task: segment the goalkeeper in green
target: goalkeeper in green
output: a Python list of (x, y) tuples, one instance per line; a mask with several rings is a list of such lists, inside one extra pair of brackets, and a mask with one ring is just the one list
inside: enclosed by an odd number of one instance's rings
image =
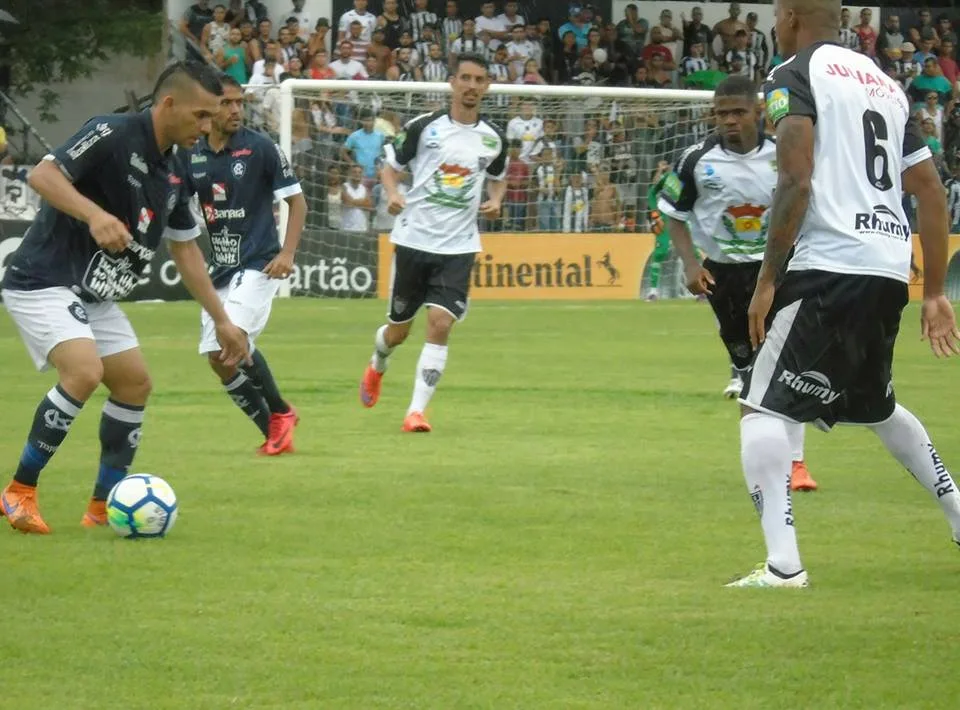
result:
[(663, 218), (658, 208), (658, 199), (666, 181), (672, 172), (670, 163), (660, 160), (647, 194), (648, 210), (648, 217), (652, 231), (656, 238), (654, 251), (652, 257), (649, 280), (650, 286), (646, 299), (653, 302), (659, 298), (659, 285), (662, 273), (663, 264), (669, 256), (671, 243), (669, 235), (665, 230)]

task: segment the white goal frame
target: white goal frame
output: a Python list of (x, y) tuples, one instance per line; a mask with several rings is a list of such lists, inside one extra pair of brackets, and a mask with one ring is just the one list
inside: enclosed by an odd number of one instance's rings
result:
[[(290, 79), (280, 85), (280, 110), (279, 145), (289, 161), (293, 162), (292, 147), (292, 131), (295, 93), (299, 91), (326, 91), (370, 93), (450, 95), (452, 88), (448, 82), (412, 82)], [(648, 89), (617, 87), (589, 86), (525, 85), (495, 83), (491, 85), (489, 94), (536, 98), (592, 98), (636, 101), (646, 99), (653, 101), (673, 101), (681, 103), (700, 103), (713, 100), (714, 91), (674, 89)], [(287, 204), (281, 200), (279, 230), (281, 244), (285, 237), (288, 215)], [(289, 282), (284, 279), (277, 297), (289, 297), (291, 293)]]

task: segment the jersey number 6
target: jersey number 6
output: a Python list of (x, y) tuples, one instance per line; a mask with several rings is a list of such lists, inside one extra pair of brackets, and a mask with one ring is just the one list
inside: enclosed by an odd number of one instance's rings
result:
[(889, 190), (894, 186), (890, 174), (890, 165), (888, 151), (883, 145), (889, 137), (887, 124), (883, 116), (878, 112), (871, 110), (866, 110), (863, 115), (862, 120), (864, 136), (865, 158), (866, 173), (869, 180), (876, 189), (883, 191)]

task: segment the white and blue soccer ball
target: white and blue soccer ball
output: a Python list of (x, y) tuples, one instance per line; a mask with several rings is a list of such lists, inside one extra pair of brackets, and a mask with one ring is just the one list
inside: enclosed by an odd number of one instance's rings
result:
[(148, 474), (136, 474), (127, 476), (114, 486), (110, 492), (106, 504), (109, 526), (120, 536), (126, 538), (140, 538), (163, 537), (171, 530), (177, 518), (178, 508), (176, 496), (171, 486), (160, 477)]

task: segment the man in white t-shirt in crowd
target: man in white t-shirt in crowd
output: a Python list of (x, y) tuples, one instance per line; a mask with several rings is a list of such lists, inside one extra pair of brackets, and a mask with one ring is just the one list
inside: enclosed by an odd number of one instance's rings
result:
[(536, 44), (527, 38), (525, 26), (521, 24), (517, 24), (512, 27), (511, 32), (511, 40), (507, 44), (507, 49), (510, 65), (513, 70), (515, 76), (520, 77), (524, 76), (524, 67), (527, 60), (535, 56), (537, 48)]
[(475, 22), (477, 35), (479, 35), (484, 32), (488, 33), (490, 37), (488, 44), (489, 52), (495, 52), (498, 47), (509, 39), (509, 26), (502, 16), (498, 17), (494, 15), (495, 9), (495, 5), (493, 1), (483, 2), (481, 9), (481, 15), (476, 17)]
[(353, 58), (353, 43), (349, 41), (342, 41), (339, 46), (339, 58), (329, 64), (337, 79), (365, 79), (369, 77), (363, 64)]
[(369, 219), (374, 204), (369, 190), (363, 181), (363, 168), (359, 165), (352, 165), (348, 173), (348, 181), (342, 186), (342, 217), (341, 230), (349, 232), (366, 232), (369, 228)]
[(516, 25), (526, 25), (524, 17), (518, 14), (518, 3), (514, 0), (509, 0), (505, 4), (503, 13), (496, 17), (508, 31)]
[(312, 23), (310, 13), (304, 11), (305, 0), (293, 0), (293, 10), (280, 16), (290, 18), (296, 18), (298, 23), (297, 37), (304, 43), (308, 42), (310, 38)]
[[(353, 41), (355, 45), (362, 43), (364, 50), (372, 39), (372, 35), (377, 23), (376, 16), (368, 11), (368, 0), (354, 0), (354, 9), (343, 14), (340, 18), (338, 32), (338, 42), (349, 40)], [(359, 41), (351, 35), (351, 24), (358, 21), (362, 28)]]
[(530, 99), (526, 99), (521, 103), (520, 115), (511, 119), (507, 126), (507, 141), (518, 141), (522, 143), (520, 155), (520, 159), (528, 163), (533, 161), (532, 155), (534, 147), (544, 134), (542, 119), (536, 116), (536, 103)]

